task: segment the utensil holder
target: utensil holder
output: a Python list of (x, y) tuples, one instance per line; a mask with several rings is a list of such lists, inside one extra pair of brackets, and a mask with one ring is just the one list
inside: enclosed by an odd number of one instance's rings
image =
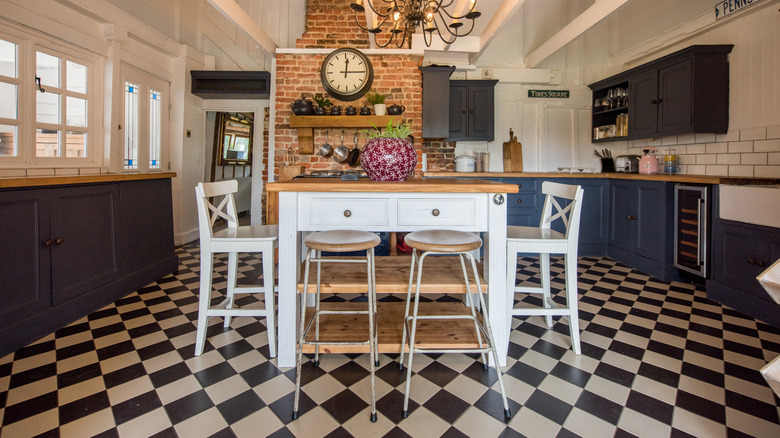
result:
[(600, 158), (601, 161), (602, 173), (609, 173), (616, 172), (615, 163), (613, 158)]

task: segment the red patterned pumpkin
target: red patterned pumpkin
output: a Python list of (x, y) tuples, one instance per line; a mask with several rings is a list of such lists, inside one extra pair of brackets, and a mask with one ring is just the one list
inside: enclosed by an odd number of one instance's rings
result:
[(376, 181), (403, 181), (413, 173), (417, 162), (417, 155), (412, 141), (399, 138), (377, 137), (368, 140), (360, 155), (360, 164), (367, 173), (370, 179)]

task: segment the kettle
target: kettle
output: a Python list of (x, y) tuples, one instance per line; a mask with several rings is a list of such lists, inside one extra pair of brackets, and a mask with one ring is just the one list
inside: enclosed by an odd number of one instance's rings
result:
[(639, 163), (639, 173), (648, 174), (653, 174), (658, 173), (659, 168), (658, 165), (658, 161), (655, 156), (649, 153), (656, 153), (656, 148), (644, 148), (643, 151), (646, 154), (640, 158)]

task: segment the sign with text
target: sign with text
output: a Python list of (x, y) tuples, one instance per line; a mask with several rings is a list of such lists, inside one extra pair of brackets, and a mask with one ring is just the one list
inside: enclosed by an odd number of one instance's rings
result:
[(528, 98), (570, 98), (570, 90), (528, 90)]
[(738, 12), (748, 7), (760, 2), (762, 0), (723, 0), (715, 4), (715, 16), (716, 20), (727, 17), (736, 12)]

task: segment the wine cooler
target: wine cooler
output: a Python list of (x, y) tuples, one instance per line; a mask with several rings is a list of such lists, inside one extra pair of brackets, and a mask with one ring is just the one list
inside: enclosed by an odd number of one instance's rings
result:
[(675, 188), (675, 251), (674, 266), (682, 270), (706, 279), (708, 275), (707, 245), (708, 227), (708, 188), (704, 186), (688, 186), (677, 184)]

